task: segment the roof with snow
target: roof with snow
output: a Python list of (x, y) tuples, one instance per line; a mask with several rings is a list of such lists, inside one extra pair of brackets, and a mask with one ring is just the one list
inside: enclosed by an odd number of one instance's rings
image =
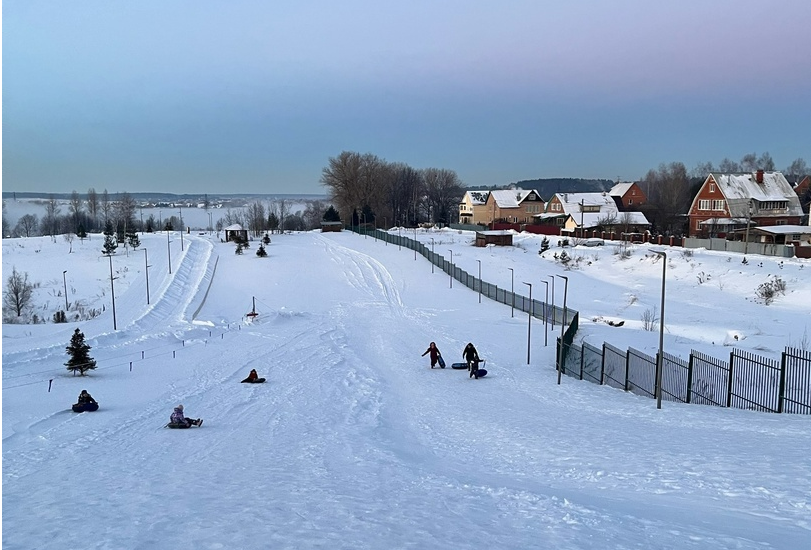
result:
[(467, 191), (466, 194), (469, 198), (471, 205), (482, 205), (486, 203), (489, 193), (490, 192), (484, 191)]
[(592, 192), (588, 193), (555, 193), (559, 200), (565, 213), (575, 216), (580, 214), (581, 210), (581, 206), (588, 207), (599, 206), (601, 214), (618, 213), (618, 208), (614, 200), (608, 193), (602, 192)]
[(613, 197), (621, 197), (625, 195), (630, 188), (635, 182), (617, 182), (608, 192), (609, 195)]
[(535, 192), (531, 190), (513, 189), (515, 190), (495, 190), (490, 192), (491, 197), (492, 196), (499, 208), (515, 208), (519, 207), (521, 201), (523, 201), (529, 194)]
[(225, 228), (225, 230), (232, 231), (238, 231), (243, 230), (242, 226), (239, 224), (233, 224)]
[(763, 171), (762, 183), (757, 183), (757, 176), (755, 172), (728, 174), (711, 173), (708, 177), (712, 177), (726, 199), (732, 217), (746, 217), (748, 213), (749, 200), (753, 199), (759, 203), (779, 201), (787, 201), (788, 211), (780, 215), (802, 216), (803, 212), (798, 197), (782, 173), (778, 171)]

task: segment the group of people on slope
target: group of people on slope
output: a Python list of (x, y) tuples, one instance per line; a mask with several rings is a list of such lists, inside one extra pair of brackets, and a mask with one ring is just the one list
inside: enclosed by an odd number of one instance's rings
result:
[[(468, 343), (461, 354), (468, 366), (469, 376), (478, 380), (478, 366), (481, 361), (475, 347), (472, 343)], [(435, 342), (431, 342), (427, 350), (422, 355), (430, 354), (431, 368), (434, 368), (441, 356), (441, 352), (436, 345)]]

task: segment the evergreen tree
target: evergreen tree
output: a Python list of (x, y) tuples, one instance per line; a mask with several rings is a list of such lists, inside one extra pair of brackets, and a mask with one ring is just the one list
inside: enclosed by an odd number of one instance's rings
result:
[(325, 212), (323, 216), (322, 220), (328, 222), (340, 222), (341, 220), (340, 215), (336, 209), (331, 205)]
[(84, 238), (87, 238), (87, 235), (86, 230), (83, 223), (78, 224), (78, 228), (76, 233), (82, 242)]
[(134, 248), (132, 249), (137, 249), (140, 245), (140, 241), (138, 236), (136, 232), (131, 232), (127, 234), (127, 241), (130, 247)]
[(103, 247), (102, 251), (104, 255), (112, 255), (115, 251), (118, 245), (115, 238), (112, 234), (105, 234)]
[(268, 234), (266, 233), (261, 241), (266, 245), (270, 244), (271, 240)]
[(84, 334), (77, 328), (71, 338), (70, 345), (65, 348), (70, 358), (65, 364), (68, 370), (75, 372), (78, 371), (83, 376), (87, 370), (92, 370), (96, 368), (96, 361), (89, 356), (90, 346), (86, 344)]
[(257, 251), (256, 254), (259, 257), (267, 257), (267, 253), (262, 243), (260, 243)]
[(244, 254), (243, 253), (244, 244), (239, 239), (237, 242), (236, 240), (236, 245), (235, 254), (240, 255)]

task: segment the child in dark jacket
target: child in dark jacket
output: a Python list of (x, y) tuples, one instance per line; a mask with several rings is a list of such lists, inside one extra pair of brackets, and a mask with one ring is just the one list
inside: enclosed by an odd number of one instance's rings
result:
[(441, 353), (434, 342), (431, 342), (428, 348), (422, 355), (423, 356), (430, 353), (431, 368), (434, 369), (441, 355)]

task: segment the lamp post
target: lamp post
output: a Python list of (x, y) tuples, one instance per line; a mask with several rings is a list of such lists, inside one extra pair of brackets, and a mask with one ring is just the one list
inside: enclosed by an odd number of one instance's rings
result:
[(112, 307), (112, 311), (114, 327), (114, 330), (117, 330), (116, 319), (115, 301), (114, 288), (114, 284), (113, 282), (115, 278), (113, 276), (112, 255), (108, 255), (110, 262), (110, 275), (111, 287)]
[(545, 290), (544, 313), (543, 320), (544, 318), (544, 346), (546, 347), (548, 344), (548, 332), (547, 328), (548, 324), (548, 315), (547, 315), (549, 295), (549, 281), (542, 281), (546, 286)]
[(402, 227), (401, 223), (398, 227), (398, 250), (401, 250), (402, 232)]
[(450, 274), (449, 272), (450, 278), (450, 288), (452, 288), (453, 276), (453, 270), (454, 272), (453, 265), (453, 253), (452, 249), (449, 249), (450, 255)]
[(530, 283), (524, 282), (524, 284), (529, 286), (529, 291), (530, 309), (528, 313), (528, 333), (527, 356), (527, 364), (530, 365), (530, 356), (531, 334), (531, 322), (533, 310), (532, 291), (532, 284)]
[(364, 239), (368, 238), (367, 237), (366, 232), (366, 216), (365, 211), (363, 214), (362, 212), (363, 225), (364, 235)]
[(143, 216), (143, 209), (141, 206), (140, 211), (140, 220), (141, 225), (140, 227), (142, 235), (144, 233)]
[(147, 250), (148, 249), (144, 248), (145, 256), (145, 265), (146, 285), (146, 289), (147, 305), (151, 304), (150, 303), (150, 295), (149, 286), (148, 271), (149, 267), (151, 267), (148, 263), (148, 255)]
[(511, 292), (512, 296), (511, 303), (511, 317), (515, 318), (514, 317), (514, 305), (515, 301), (514, 286), (514, 269), (512, 268), (508, 268), (511, 272)]
[(65, 295), (65, 303), (66, 307), (65, 310), (67, 311), (69, 307), (68, 302), (68, 296), (66, 282), (66, 274), (67, 270), (63, 270), (63, 280)]
[(563, 357), (564, 335), (564, 331), (567, 320), (567, 299), (568, 277), (559, 275), (557, 276), (565, 280), (564, 295), (563, 318), (561, 325), (560, 347), (559, 348), (558, 375), (557, 382), (558, 386), (561, 382), (561, 378), (563, 367), (562, 363)]
[(169, 267), (168, 269), (170, 275), (172, 272), (171, 257), (170, 238), (169, 231), (167, 228), (167, 244), (168, 258), (168, 262)]
[(416, 262), (417, 258), (417, 227), (415, 224), (414, 233), (414, 259)]
[(184, 249), (184, 239), (183, 241), (184, 226), (182, 216), (182, 207), (179, 207), (180, 221), (180, 225), (181, 225), (180, 229), (181, 245), (181, 251), (185, 250)]
[(479, 303), (481, 303), (482, 293), (482, 289), (481, 268), (481, 260), (477, 259), (478, 267), (478, 276), (479, 294), (478, 299)]
[(649, 250), (662, 257), (663, 262), (660, 315), (659, 326), (659, 346), (656, 369), (656, 384), (655, 391), (657, 399), (657, 409), (661, 409), (662, 393), (663, 359), (663, 344), (664, 322), (665, 294), (665, 285), (667, 261), (667, 256), (666, 252)]
[(551, 288), (552, 288), (551, 293), (552, 296), (551, 301), (551, 316), (552, 320), (551, 325), (551, 329), (554, 329), (555, 325), (555, 309), (554, 302), (555, 298), (554, 281), (554, 275), (549, 275), (552, 281)]
[(431, 238), (431, 248), (432, 256), (431, 260), (432, 274), (434, 273), (434, 262), (435, 264), (434, 256), (434, 245), (435, 243), (433, 238)]
[(209, 222), (209, 234), (210, 236), (213, 230), (212, 217), (212, 212), (208, 212)]

